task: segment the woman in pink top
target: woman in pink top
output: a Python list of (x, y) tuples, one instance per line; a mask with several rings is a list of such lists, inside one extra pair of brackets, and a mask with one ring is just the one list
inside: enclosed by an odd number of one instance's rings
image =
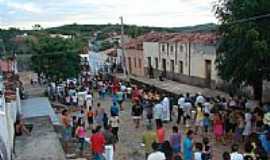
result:
[(165, 131), (163, 127), (162, 122), (159, 118), (156, 123), (156, 129), (157, 127), (156, 133), (157, 137), (157, 141), (159, 144), (163, 144), (163, 143), (165, 139)]
[(80, 118), (78, 121), (78, 126), (76, 130), (76, 135), (79, 139), (79, 143), (81, 144), (80, 147), (80, 151), (82, 152), (84, 148), (84, 142), (85, 140), (84, 139), (86, 135), (86, 131), (84, 127), (84, 125), (81, 120)]

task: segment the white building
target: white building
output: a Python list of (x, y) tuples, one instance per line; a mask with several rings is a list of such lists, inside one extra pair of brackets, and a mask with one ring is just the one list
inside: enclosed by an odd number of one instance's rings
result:
[[(217, 75), (217, 72), (215, 64), (216, 56), (216, 42), (217, 36), (213, 33), (192, 33), (184, 34), (181, 33), (177, 34), (163, 34), (157, 42), (143, 42), (144, 58), (144, 66), (148, 69), (144, 69), (147, 71), (151, 65), (155, 72), (156, 78), (162, 72), (166, 72), (166, 78), (178, 81), (195, 85), (204, 86), (215, 88), (221, 81)], [(148, 74), (148, 72), (145, 73)]]

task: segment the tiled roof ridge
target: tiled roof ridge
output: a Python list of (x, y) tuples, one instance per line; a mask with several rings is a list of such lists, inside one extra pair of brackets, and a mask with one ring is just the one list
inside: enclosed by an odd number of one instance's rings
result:
[(129, 49), (142, 49), (143, 42), (158, 42), (169, 43), (176, 42), (174, 43), (181, 42), (199, 43), (208, 44), (215, 44), (217, 41), (218, 37), (216, 33), (214, 32), (209, 32), (203, 33), (199, 32), (183, 33), (177, 33), (159, 32), (150, 32), (132, 39), (128, 42), (124, 44), (124, 48)]

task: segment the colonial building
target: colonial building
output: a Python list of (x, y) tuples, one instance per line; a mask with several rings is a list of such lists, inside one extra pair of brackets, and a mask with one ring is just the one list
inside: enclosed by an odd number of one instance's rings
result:
[(143, 45), (144, 63), (145, 70), (148, 72), (144, 74), (149, 75), (148, 73), (150, 66), (154, 69), (155, 77), (159, 76), (162, 71), (167, 78), (173, 80), (204, 87), (210, 87), (214, 88), (222, 81), (218, 78), (215, 64), (216, 56), (216, 48), (217, 36), (213, 33), (180, 33), (178, 34), (163, 34), (159, 40), (154, 42), (144, 41)]
[(147, 41), (150, 42), (154, 42), (159, 40), (161, 35), (161, 33), (158, 33), (152, 32), (138, 37), (129, 41), (129, 42), (124, 45), (125, 56), (125, 60), (128, 73), (133, 75), (136, 76), (143, 76), (145, 75), (144, 58), (143, 42)]

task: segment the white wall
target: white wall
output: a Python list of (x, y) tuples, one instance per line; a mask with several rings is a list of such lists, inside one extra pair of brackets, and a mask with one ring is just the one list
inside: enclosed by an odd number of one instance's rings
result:
[(155, 58), (159, 58), (158, 59), (160, 62), (159, 55), (159, 43), (157, 42), (145, 42), (143, 43), (143, 47), (144, 63), (144, 67), (148, 67), (148, 57), (151, 57), (151, 64), (154, 69), (155, 67)]
[(191, 47), (191, 76), (197, 76), (195, 77), (205, 78), (205, 60), (211, 60), (211, 79), (214, 80), (218, 80), (216, 67), (215, 63), (216, 57), (216, 47), (211, 45), (197, 44), (192, 44)]

